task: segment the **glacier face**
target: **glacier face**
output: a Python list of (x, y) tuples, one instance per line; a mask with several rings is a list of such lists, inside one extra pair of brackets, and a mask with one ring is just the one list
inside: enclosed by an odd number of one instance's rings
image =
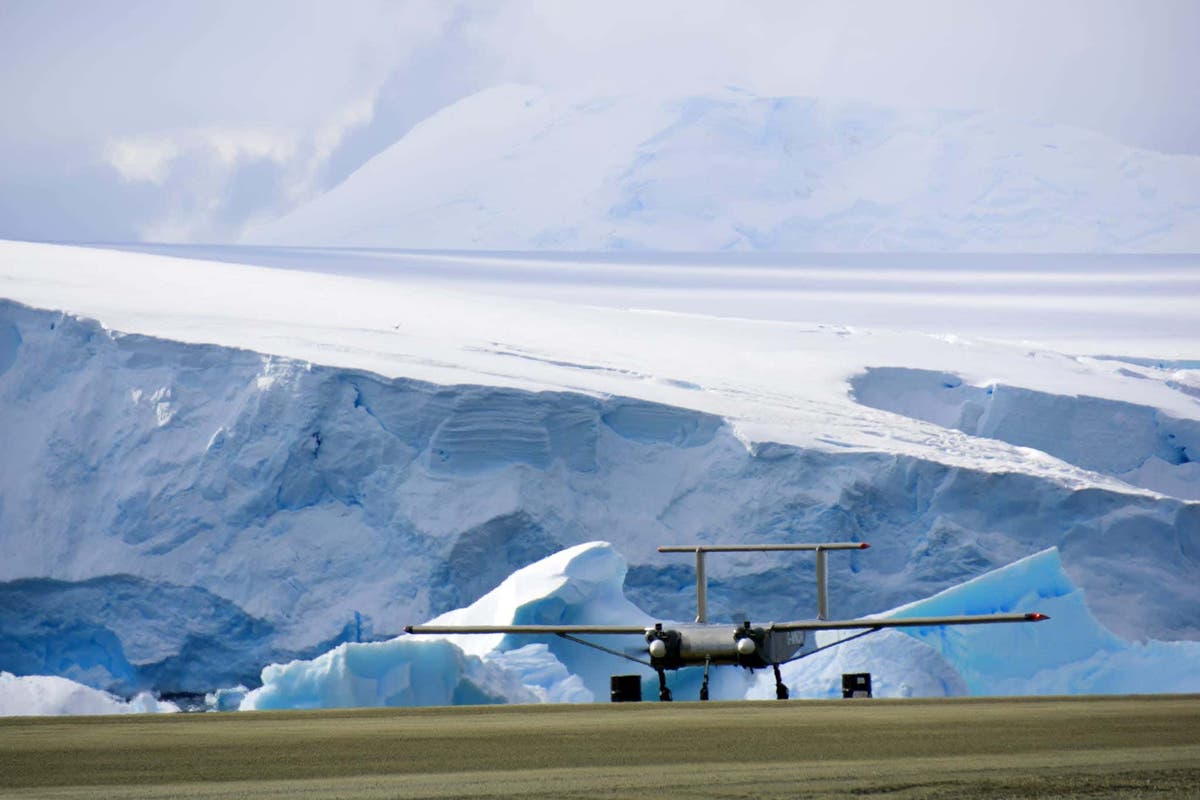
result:
[[(836, 614), (868, 613), (916, 600), (1050, 546), (1059, 546), (1066, 574), (1087, 593), (1089, 609), (1113, 631), (1128, 638), (1191, 639), (1200, 637), (1195, 561), (1200, 550), (1200, 505), (1170, 497), (1067, 484), (1036, 475), (964, 468), (902, 454), (742, 442), (719, 416), (627, 398), (477, 386), (442, 386), (208, 345), (193, 345), (109, 331), (85, 319), (0, 301), (0, 434), (7, 446), (0, 468), (0, 551), (1, 632), (7, 643), (0, 669), (54, 671), (103, 688), (196, 691), (247, 680), (253, 664), (311, 655), (338, 641), (386, 637), (415, 622), (471, 603), (517, 568), (579, 542), (609, 540), (629, 561), (625, 595), (654, 618), (686, 619), (695, 611), (691, 568), (652, 551), (657, 544), (702, 541), (798, 541), (848, 537), (873, 543), (866, 554), (831, 559), (830, 583)], [(713, 562), (709, 600), (714, 614), (769, 619), (809, 617), (816, 603), (807, 563), (746, 555)], [(117, 588), (108, 616), (96, 607), (99, 588)], [(558, 666), (528, 652), (529, 671), (555, 673)], [(132, 608), (148, 616), (144, 625), (123, 625), (118, 618)], [(34, 659), (59, 632), (53, 658)], [(567, 691), (549, 679), (542, 692)]]
[(976, 252), (1195, 252), (1200, 244), (1200, 159), (1137, 150), (1085, 130), (1012, 121), (998, 114), (947, 110), (901, 110), (854, 102), (798, 97), (762, 97), (735, 90), (696, 96), (569, 96), (524, 86), (501, 86), (467, 97), (426, 120), (335, 188), (282, 218), (251, 229), (246, 242), (289, 245), (575, 251)]

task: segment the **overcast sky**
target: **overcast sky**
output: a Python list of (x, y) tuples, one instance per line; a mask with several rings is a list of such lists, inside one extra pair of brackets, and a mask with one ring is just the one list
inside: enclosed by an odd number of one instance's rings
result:
[(1131, 145), (1178, 153), (1200, 153), (1200, 0), (922, 0), (918, 2), (566, 2), (303, 2), (299, 0), (0, 0), (0, 237), (48, 240), (230, 240), (252, 220), (274, 216), (332, 186), (433, 111), (485, 87), (514, 80), (560, 90), (697, 92), (732, 84), (762, 94), (793, 94), (863, 99), (888, 105), (978, 108), (1004, 111), (1018, 118), (1092, 127)]

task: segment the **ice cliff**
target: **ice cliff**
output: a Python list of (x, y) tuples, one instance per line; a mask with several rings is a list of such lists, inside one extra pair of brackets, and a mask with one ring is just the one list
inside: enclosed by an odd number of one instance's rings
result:
[[(850, 381), (858, 402), (984, 437), (998, 439), (1020, 446), (1035, 448), (1091, 471), (1116, 476), (1129, 483), (1195, 500), (1200, 499), (1200, 420), (1178, 418), (1151, 406), (1096, 397), (1058, 395), (995, 382), (982, 386), (971, 385), (957, 375), (903, 367), (870, 368)], [(1200, 396), (1200, 390), (1183, 384), (1181, 390)]]
[[(656, 544), (699, 541), (795, 541), (851, 537), (873, 543), (869, 555), (830, 560), (835, 613), (866, 613), (915, 601), (1052, 546), (1059, 548), (1064, 572), (1086, 594), (1089, 613), (1126, 640), (1200, 638), (1196, 559), (1200, 548), (1200, 504), (1099, 482), (1079, 483), (1007, 468), (975, 469), (897, 452), (745, 442), (720, 416), (626, 397), (475, 385), (437, 385), (210, 345), (187, 344), (108, 330), (89, 320), (0, 301), (0, 423), (0, 553), (0, 669), (27, 674), (61, 674), (103, 689), (201, 692), (238, 682), (257, 685), (261, 664), (314, 656), (339, 642), (383, 640), (410, 623), (470, 605), (520, 567), (582, 542), (608, 540), (628, 561), (623, 595), (655, 618), (688, 618), (694, 600), (691, 567), (653, 552)], [(709, 578), (713, 613), (775, 619), (811, 616), (816, 601), (805, 563), (747, 555), (715, 563)], [(536, 648), (515, 656), (546, 696), (578, 696), (556, 677), (583, 671), (555, 649), (552, 664)], [(488, 676), (497, 664), (440, 650), (434, 660), (462, 664), (480, 698), (509, 691)], [(398, 681), (378, 691), (384, 699), (403, 691)]]

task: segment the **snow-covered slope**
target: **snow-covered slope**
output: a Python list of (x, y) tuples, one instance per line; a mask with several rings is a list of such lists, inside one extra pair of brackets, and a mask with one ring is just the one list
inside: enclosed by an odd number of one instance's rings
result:
[(571, 97), (522, 86), (502, 86), (473, 95), (435, 114), (326, 194), (284, 217), (249, 231), (247, 242), (294, 245), (537, 250), (717, 251), (730, 249), (805, 252), (1193, 252), (1200, 249), (1200, 158), (1137, 150), (1090, 132), (1059, 126), (1033, 125), (982, 112), (899, 110), (825, 99), (760, 97), (734, 90), (691, 97)]
[[(253, 678), (255, 665), (318, 652), (332, 642), (390, 636), (406, 624), (468, 605), (522, 566), (579, 542), (610, 541), (628, 560), (625, 595), (655, 618), (687, 618), (693, 602), (691, 568), (653, 551), (662, 543), (857, 538), (873, 543), (868, 556), (831, 560), (834, 609), (849, 614), (900, 606), (1054, 545), (1094, 616), (1123, 638), (1200, 639), (1200, 504), (1192, 500), (1199, 357), (1190, 266), (1124, 272), (1107, 262), (1095, 274), (1128, 289), (1119, 299), (1073, 277), (1056, 285), (1055, 305), (1073, 310), (1073, 346), (1098, 355), (1073, 355), (1020, 341), (1062, 331), (1017, 299), (957, 317), (957, 335), (937, 334), (878, 328), (680, 313), (670, 304), (688, 289), (674, 286), (640, 310), (588, 305), (589, 287), (555, 300), (524, 298), (425, 272), (421, 278), (271, 269), (122, 252), (4, 243), (0, 251), (0, 305), (0, 582), (0, 632), (10, 671), (57, 673), (127, 692), (143, 687), (198, 691)], [(710, 576), (712, 612), (764, 619), (808, 616), (816, 604), (804, 561), (745, 556), (714, 562)], [(932, 293), (925, 273), (891, 272), (894, 299), (918, 293), (934, 308), (960, 309), (961, 293)], [(753, 317), (752, 288), (766, 298), (784, 267), (744, 272), (743, 317)], [(987, 427), (962, 422), (993, 384), (1021, 399), (1003, 406), (993, 399)], [(1083, 409), (1088, 423), (1058, 451), (1037, 436), (1048, 424), (1066, 426)], [(1172, 480), (1163, 484), (1125, 466), (1157, 458)], [(513, 658), (531, 673), (558, 669), (531, 650)], [(854, 283), (827, 307), (835, 316), (868, 290)], [(974, 264), (977, 274), (1009, 289), (1011, 272)], [(1125, 326), (1145, 328), (1132, 357), (1123, 347)], [(1101, 451), (1087, 446), (1089, 432), (1116, 432)], [(1013, 332), (1005, 341), (975, 336), (984, 325)], [(930, 387), (931, 374), (968, 388)], [(681, 268), (649, 262), (648, 277)], [(731, 279), (739, 266), (702, 268)], [(1145, 360), (1159, 347), (1175, 361)]]

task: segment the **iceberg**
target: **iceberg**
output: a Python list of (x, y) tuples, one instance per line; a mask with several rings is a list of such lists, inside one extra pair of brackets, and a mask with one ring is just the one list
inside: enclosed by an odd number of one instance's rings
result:
[[(316, 658), (265, 667), (261, 676), (262, 687), (248, 693), (240, 706), (243, 710), (254, 709), (481, 704), (503, 702), (587, 702), (599, 695), (605, 667), (614, 657), (597, 658), (576, 652), (577, 644), (522, 642), (530, 637), (489, 636), (399, 637), (386, 642), (344, 644)], [(650, 618), (622, 597), (621, 588), (626, 563), (609, 543), (595, 542), (568, 548), (514, 573), (472, 605), (436, 617), (440, 624), (581, 624), (636, 620), (635, 625)]]
[(502, 702), (536, 702), (538, 695), (520, 684), (509, 671), (495, 667), (447, 642), (426, 642), (400, 638), (386, 642), (353, 644), (347, 643), (311, 661), (300, 661), (264, 667), (261, 687), (248, 693), (239, 705), (242, 710), (337, 708), (346, 707), (458, 705), (492, 704)]
[(971, 694), (1012, 695), (1182, 693), (1200, 692), (1200, 641), (1125, 640), (1098, 623), (1085, 602), (1084, 592), (1072, 583), (1063, 568), (1058, 550), (1052, 548), (889, 613), (896, 617), (948, 614), (994, 613), (1035, 609), (1052, 617), (1040, 625), (976, 626), (907, 629), (907, 634), (929, 646), (957, 668)]
[[(261, 674), (262, 687), (247, 694), (241, 709), (470, 704), (498, 702), (583, 702), (607, 696), (607, 669), (620, 659), (560, 640), (547, 644), (527, 637), (492, 635), (459, 637), (399, 637), (383, 643), (347, 643), (317, 658), (266, 667)], [(594, 542), (565, 549), (516, 572), (470, 606), (441, 615), (434, 620), (442, 624), (524, 624), (649, 623), (650, 617), (624, 598), (621, 589), (626, 564), (610, 543)]]
[(174, 703), (157, 699), (150, 692), (142, 692), (127, 701), (113, 695), (58, 676), (18, 676), (0, 670), (0, 716), (95, 715), (142, 713), (173, 713), (181, 710)]
[[(1188, 667), (1200, 662), (1200, 642), (1127, 642), (1101, 627), (1088, 611), (1080, 591), (1065, 574), (1056, 549), (1046, 550), (932, 596), (880, 615), (898, 617), (1042, 611), (1052, 619), (1036, 625), (983, 625), (884, 630), (845, 642), (846, 632), (819, 632), (818, 645), (829, 648), (783, 666), (783, 676), (794, 698), (840, 697), (842, 673), (872, 672), (875, 697), (911, 697), (1200, 691), (1200, 675)], [(263, 687), (248, 695), (242, 709), (338, 707), (344, 705), (417, 705), (492, 702), (587, 702), (606, 699), (610, 674), (641, 672), (645, 684), (657, 684), (649, 668), (555, 637), (495, 634), (400, 637), (384, 644), (345, 644), (315, 660), (268, 667), (262, 674)], [(431, 624), (461, 625), (572, 624), (654, 624), (652, 619), (619, 594), (626, 565), (609, 543), (595, 542), (570, 548), (520, 570), (471, 606), (439, 616)], [(775, 695), (769, 669), (752, 673), (723, 666), (712, 673), (712, 699), (764, 699)], [(697, 698), (701, 671), (690, 667), (668, 675), (676, 699)], [(605, 646), (645, 657), (641, 637), (595, 636)]]

